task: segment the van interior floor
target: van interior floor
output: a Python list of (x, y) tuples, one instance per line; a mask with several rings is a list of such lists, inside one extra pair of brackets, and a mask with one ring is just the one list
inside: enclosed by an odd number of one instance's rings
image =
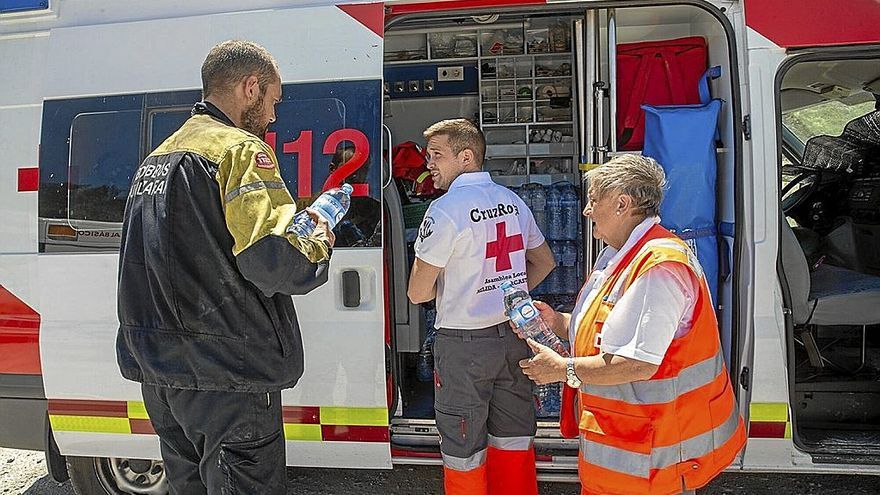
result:
[(864, 364), (862, 364), (861, 328), (823, 328), (815, 332), (817, 345), (820, 350), (825, 366), (821, 369), (812, 365), (803, 346), (798, 345), (795, 352), (796, 362), (794, 396), (792, 408), (799, 440), (809, 452), (833, 456), (858, 454), (864, 461), (873, 463), (872, 455), (880, 462), (880, 346), (877, 342), (878, 327), (868, 327)]
[[(817, 348), (822, 358), (823, 367), (819, 368), (812, 363), (804, 345), (797, 345), (795, 349), (796, 365), (795, 384), (835, 382), (848, 391), (848, 383), (880, 383), (880, 327), (874, 325), (867, 327), (866, 335), (864, 363), (862, 363), (862, 340), (861, 327), (820, 327), (813, 332)], [(804, 342), (803, 335), (798, 340)]]
[[(880, 430), (863, 431), (853, 430), (840, 430), (836, 424), (833, 429), (827, 429), (808, 427), (802, 427), (798, 429), (801, 443), (811, 452), (817, 452), (829, 455), (850, 455), (856, 452), (866, 459), (857, 463), (863, 463), (880, 464)], [(868, 461), (869, 456), (876, 458)]]
[(422, 419), (434, 419), (433, 383), (420, 381), (413, 379), (409, 385), (403, 392), (403, 417), (407, 418)]

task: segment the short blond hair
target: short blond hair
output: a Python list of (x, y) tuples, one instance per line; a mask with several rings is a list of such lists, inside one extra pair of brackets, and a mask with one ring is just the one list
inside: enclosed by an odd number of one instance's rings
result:
[(587, 172), (590, 188), (595, 200), (599, 200), (609, 193), (616, 192), (631, 196), (638, 207), (648, 216), (658, 215), (660, 206), (664, 196), (664, 192), (667, 184), (665, 174), (658, 162), (652, 158), (630, 153), (617, 156), (608, 162)]
[(477, 165), (481, 166), (484, 160), (486, 147), (484, 135), (480, 129), (472, 122), (466, 119), (451, 119), (438, 122), (430, 126), (424, 131), (423, 135), (427, 141), (435, 136), (441, 135), (445, 135), (448, 139), (453, 151), (456, 155), (465, 149), (469, 149), (473, 152)]

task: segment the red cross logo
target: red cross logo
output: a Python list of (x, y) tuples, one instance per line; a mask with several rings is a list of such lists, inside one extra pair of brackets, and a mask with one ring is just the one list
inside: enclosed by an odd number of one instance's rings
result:
[(510, 254), (524, 249), (523, 239), (521, 234), (517, 234), (510, 237), (506, 237), (506, 222), (503, 221), (496, 224), (496, 240), (488, 242), (486, 248), (486, 259), (495, 258), (495, 266), (496, 272), (510, 270), (512, 266), (510, 258)]

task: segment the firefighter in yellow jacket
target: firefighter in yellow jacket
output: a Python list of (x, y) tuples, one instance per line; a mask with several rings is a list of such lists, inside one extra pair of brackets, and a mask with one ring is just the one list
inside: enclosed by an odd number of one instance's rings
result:
[(680, 239), (659, 225), (658, 213), (665, 183), (664, 172), (654, 160), (636, 155), (623, 155), (589, 172), (589, 202), (583, 213), (594, 222), (594, 236), (609, 245), (600, 254), (571, 314), (562, 314), (539, 302), (540, 313), (558, 335), (570, 338), (575, 357), (566, 359), (532, 340), (528, 342), (537, 355), (520, 363), (525, 373), (537, 383), (566, 382), (560, 422), (565, 436), (580, 436), (579, 473), (584, 494), (668, 495), (691, 492), (707, 483), (731, 463), (746, 442), (745, 432), (724, 362), (712, 300), (697, 257)]
[(294, 386), (304, 372), (302, 339), (291, 294), (304, 294), (325, 283), (334, 236), (322, 219), (312, 235), (300, 237), (287, 231), (297, 210), (280, 174), (275, 153), (261, 138), (275, 117), (274, 106), (280, 100), (282, 88), (277, 63), (263, 47), (247, 41), (233, 39), (213, 47), (202, 66), (203, 100), (195, 104), (190, 118), (146, 158), (134, 176), (125, 211), (119, 264), (117, 360), (123, 377), (141, 383), (145, 407), (156, 432), (172, 494), (241, 493), (271, 495), (286, 493), (285, 451), (280, 390)]

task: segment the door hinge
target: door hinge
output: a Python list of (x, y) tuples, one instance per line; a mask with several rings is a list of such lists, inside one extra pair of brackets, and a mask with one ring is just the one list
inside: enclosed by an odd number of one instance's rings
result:
[(743, 133), (745, 141), (751, 140), (751, 134), (752, 136), (751, 127), (751, 119), (750, 115), (746, 115), (743, 120)]
[(739, 382), (740, 380), (740, 385), (744, 390), (748, 391), (750, 388), (750, 369), (747, 367), (743, 367), (741, 371), (740, 377)]
[(393, 370), (393, 360), (394, 354), (392, 349), (389, 344), (385, 344), (385, 370), (387, 375), (391, 375)]

